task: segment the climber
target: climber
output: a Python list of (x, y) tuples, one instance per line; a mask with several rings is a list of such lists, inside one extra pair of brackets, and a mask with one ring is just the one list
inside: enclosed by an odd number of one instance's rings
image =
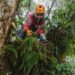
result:
[(32, 32), (37, 32), (37, 34), (39, 37), (39, 41), (46, 41), (46, 39), (44, 31), (44, 27), (45, 23), (44, 19), (45, 15), (45, 7), (42, 5), (37, 5), (36, 8), (35, 12), (31, 13), (33, 12), (30, 12), (28, 13), (26, 22), (23, 24), (22, 29), (23, 33), (21, 37), (24, 38), (27, 36), (32, 36)]

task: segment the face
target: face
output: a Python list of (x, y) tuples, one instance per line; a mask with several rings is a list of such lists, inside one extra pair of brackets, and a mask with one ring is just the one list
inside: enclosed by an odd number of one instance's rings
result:
[(42, 19), (44, 15), (43, 13), (36, 13), (36, 17), (39, 19)]

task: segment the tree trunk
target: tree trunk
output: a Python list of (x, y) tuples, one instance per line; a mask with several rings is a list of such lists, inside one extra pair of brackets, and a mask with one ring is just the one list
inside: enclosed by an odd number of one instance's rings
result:
[(19, 0), (0, 0), (0, 69), (1, 67), (3, 63), (2, 64), (3, 53), (3, 49), (4, 45), (8, 38), (11, 30), (12, 25), (12, 21), (14, 18), (17, 6), (19, 2)]

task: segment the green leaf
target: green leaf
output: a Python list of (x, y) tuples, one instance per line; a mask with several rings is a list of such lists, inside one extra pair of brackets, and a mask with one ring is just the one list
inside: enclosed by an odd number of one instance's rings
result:
[(27, 65), (29, 72), (30, 72), (34, 65), (36, 65), (38, 62), (38, 54), (37, 53), (33, 53), (32, 52), (31, 57), (27, 62), (28, 62)]
[(13, 54), (17, 60), (18, 56), (18, 53), (16, 49), (11, 45), (6, 45), (5, 50), (4, 48), (5, 52), (9, 52), (7, 53), (11, 52), (11, 54)]
[(18, 25), (22, 25), (24, 20), (25, 19), (21, 18), (17, 21)]

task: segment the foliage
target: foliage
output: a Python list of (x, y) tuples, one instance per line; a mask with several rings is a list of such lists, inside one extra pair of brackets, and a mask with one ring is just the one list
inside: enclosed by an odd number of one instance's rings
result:
[[(9, 71), (13, 72), (12, 73), (12, 75), (21, 75), (25, 73), (25, 74), (28, 73), (28, 75), (61, 75), (59, 74), (64, 75), (73, 75), (71, 71), (71, 69), (74, 67), (70, 63), (66, 63), (65, 60), (65, 59), (67, 55), (72, 56), (74, 54), (75, 40), (75, 17), (74, 19), (75, 15), (75, 2), (70, 1), (70, 3), (68, 2), (67, 4), (67, 0), (66, 0), (64, 5), (63, 8), (59, 8), (53, 11), (53, 14), (51, 19), (46, 19), (47, 21), (46, 30), (47, 40), (47, 46), (43, 46), (38, 43), (40, 42), (38, 42), (36, 37), (32, 36), (33, 37), (27, 37), (26, 39), (22, 40), (17, 38), (14, 42), (7, 43), (4, 49), (5, 53), (4, 54), (4, 59), (6, 64), (7, 64)], [(17, 25), (22, 24), (23, 20), (21, 19), (19, 19), (18, 23), (19, 24)], [(28, 3), (29, 0), (25, 0), (25, 1), (25, 3)], [(67, 67), (72, 67), (68, 69)], [(27, 8), (30, 6), (26, 5), (29, 6), (25, 8), (29, 9)], [(24, 1), (24, 0), (21, 0), (23, 1)], [(23, 3), (24, 6), (24, 2)]]
[[(50, 57), (49, 51), (46, 50), (46, 47), (41, 46), (38, 41), (37, 43), (36, 41), (37, 41), (35, 37), (33, 40), (33, 37), (30, 37), (24, 40), (19, 40), (19, 39), (15, 42), (11, 44), (8, 44), (5, 48), (5, 59), (8, 66), (9, 64), (9, 70), (13, 72), (11, 73), (19, 74), (21, 74), (16, 72), (20, 72), (23, 71), (21, 72), (25, 71), (23, 72), (27, 71), (28, 73), (32, 73), (33, 74), (34, 72), (34, 75), (43, 73), (46, 72), (44, 73), (49, 73), (50, 71), (50, 66), (53, 66), (55, 64), (56, 66), (57, 61), (55, 57), (52, 56)], [(50, 63), (52, 63), (50, 62), (55, 63), (50, 65), (48, 64)]]
[(75, 10), (74, 12), (75, 8), (74, 9), (75, 2), (74, 1), (72, 2), (71, 0), (71, 3), (67, 3), (64, 7), (64, 10), (63, 8), (59, 8), (54, 11), (54, 15), (52, 17), (51, 21), (48, 22), (50, 22), (49, 26), (50, 24), (49, 28), (50, 27), (47, 35), (47, 39), (53, 44), (54, 44), (54, 48), (58, 56), (57, 59), (61, 54), (62, 52), (64, 55), (64, 51), (67, 52), (71, 51), (69, 52), (73, 51), (73, 47), (74, 43), (72, 42), (74, 42), (75, 34), (75, 29), (74, 31), (75, 25), (74, 26), (75, 22), (74, 21), (75, 19), (73, 18), (74, 16)]

